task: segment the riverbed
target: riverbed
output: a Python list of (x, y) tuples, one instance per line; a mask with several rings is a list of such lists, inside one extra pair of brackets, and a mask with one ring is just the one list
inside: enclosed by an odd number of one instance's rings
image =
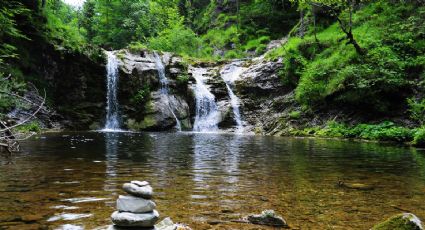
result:
[[(232, 222), (246, 215), (272, 209), (284, 217), (292, 229), (367, 229), (394, 214), (407, 211), (414, 213), (421, 219), (425, 218), (425, 150), (384, 144), (333, 140), (255, 136), (247, 135), (187, 133), (127, 133), (73, 132), (43, 134), (22, 143), (22, 150), (10, 158), (0, 157), (0, 229), (65, 229), (72, 226), (76, 229), (103, 229), (111, 223), (109, 217), (114, 210), (117, 196), (125, 193), (120, 189), (123, 183), (132, 180), (149, 180), (155, 192), (154, 199), (162, 218), (169, 216), (175, 221), (186, 223), (195, 230), (210, 229), (275, 229), (249, 224)], [(361, 190), (338, 186), (340, 180), (346, 184), (361, 184), (373, 189)]]

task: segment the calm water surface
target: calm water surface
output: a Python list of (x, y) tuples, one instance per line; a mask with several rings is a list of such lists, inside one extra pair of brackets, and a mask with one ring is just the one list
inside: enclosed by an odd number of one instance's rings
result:
[[(123, 183), (132, 180), (149, 180), (156, 191), (155, 200), (162, 218), (169, 216), (175, 221), (187, 223), (195, 230), (212, 229), (274, 229), (266, 227), (230, 222), (251, 213), (258, 213), (265, 209), (272, 209), (283, 216), (293, 229), (368, 229), (378, 222), (394, 214), (405, 211), (413, 212), (425, 221), (425, 152), (421, 150), (368, 143), (356, 143), (347, 141), (285, 138), (254, 136), (239, 136), (219, 134), (167, 133), (58, 133), (46, 134), (22, 144), (22, 150), (10, 159), (0, 156), (0, 229), (66, 229), (71, 226), (80, 226), (86, 229), (104, 229), (110, 222), (109, 217), (114, 209), (115, 200), (119, 194), (123, 194), (120, 188)], [(339, 180), (349, 183), (362, 183), (376, 188), (369, 191), (353, 190), (335, 186)]]

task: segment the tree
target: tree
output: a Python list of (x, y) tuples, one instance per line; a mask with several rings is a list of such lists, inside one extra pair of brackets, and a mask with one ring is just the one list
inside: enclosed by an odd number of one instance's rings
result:
[[(335, 17), (339, 24), (341, 29), (346, 35), (345, 39), (347, 40), (347, 44), (352, 44), (358, 54), (363, 55), (367, 53), (358, 43), (354, 37), (353, 32), (352, 18), (353, 12), (357, 4), (356, 0), (290, 0), (294, 2), (298, 2), (299, 8), (302, 9), (306, 8), (307, 6), (314, 7), (318, 7), (322, 8), (328, 12), (331, 16)], [(344, 12), (348, 13), (348, 18), (346, 21), (341, 17)]]

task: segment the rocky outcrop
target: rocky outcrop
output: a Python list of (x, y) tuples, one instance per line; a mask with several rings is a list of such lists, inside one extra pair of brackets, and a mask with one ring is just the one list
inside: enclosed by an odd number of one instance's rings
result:
[(181, 58), (170, 53), (160, 53), (160, 57), (165, 69), (169, 91), (169, 96), (165, 95), (161, 92), (161, 84), (158, 72), (158, 67), (155, 62), (155, 58), (154, 53), (146, 50), (135, 52), (131, 52), (128, 50), (121, 50), (114, 52), (119, 60), (120, 75), (118, 96), (121, 106), (121, 110), (123, 122), (129, 129), (138, 130), (150, 130), (157, 131), (173, 129), (176, 125), (176, 120), (175, 115), (182, 124), (184, 129), (191, 129), (190, 114), (191, 114), (189, 104), (193, 102), (187, 86), (187, 65), (183, 62)]

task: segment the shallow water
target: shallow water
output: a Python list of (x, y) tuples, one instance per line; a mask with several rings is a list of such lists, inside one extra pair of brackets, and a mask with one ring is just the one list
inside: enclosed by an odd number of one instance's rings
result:
[[(122, 183), (132, 180), (149, 180), (156, 191), (155, 198), (161, 217), (169, 216), (175, 221), (187, 223), (194, 229), (274, 229), (261, 226), (230, 222), (251, 213), (258, 213), (265, 209), (273, 209), (284, 217), (293, 229), (368, 229), (376, 223), (394, 214), (405, 211), (414, 212), (420, 219), (425, 219), (425, 151), (370, 143), (333, 140), (285, 138), (253, 136), (237, 136), (221, 134), (167, 133), (58, 133), (46, 134), (22, 144), (22, 151), (10, 159), (0, 156), (0, 229), (71, 229), (72, 225), (88, 229), (103, 228), (110, 223), (109, 216), (113, 212), (115, 200), (119, 194), (124, 194), (120, 189)], [(374, 190), (353, 190), (336, 186), (339, 180), (349, 183), (360, 183), (373, 186)]]

